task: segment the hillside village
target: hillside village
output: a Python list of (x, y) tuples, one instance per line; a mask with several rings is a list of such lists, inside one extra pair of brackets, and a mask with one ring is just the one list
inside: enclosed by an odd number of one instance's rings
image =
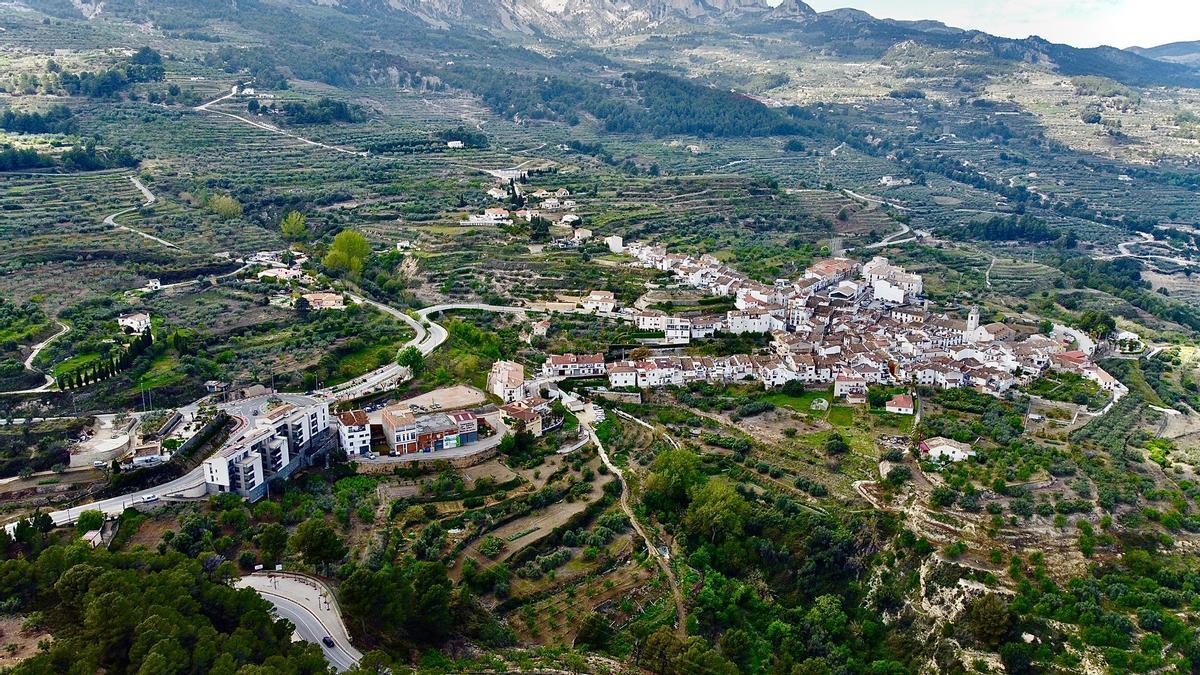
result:
[(631, 244), (623, 248), (640, 266), (671, 272), (681, 286), (698, 289), (710, 295), (735, 297), (735, 308), (720, 315), (674, 316), (660, 310), (623, 308), (618, 312), (611, 292), (594, 291), (580, 299), (583, 310), (622, 318), (643, 330), (662, 332), (664, 345), (682, 345), (720, 333), (771, 335), (769, 353), (708, 357), (666, 355), (603, 363), (603, 355), (550, 357), (543, 369), (543, 377), (606, 377), (613, 388), (670, 386), (697, 381), (730, 382), (752, 378), (770, 389), (794, 381), (815, 385), (833, 385), (835, 396), (858, 400), (871, 385), (912, 385), (942, 388), (969, 388), (998, 397), (1052, 369), (1074, 373), (1093, 381), (1118, 401), (1127, 388), (1092, 361), (1095, 343), (1074, 329), (1056, 325), (1050, 335), (1039, 334), (1036, 327), (993, 322), (981, 323), (979, 307), (971, 307), (965, 320), (930, 311), (922, 293), (922, 279), (878, 256), (863, 264), (844, 257), (815, 261), (798, 280), (779, 279), (770, 285), (757, 282), (708, 255), (694, 258), (649, 245)]

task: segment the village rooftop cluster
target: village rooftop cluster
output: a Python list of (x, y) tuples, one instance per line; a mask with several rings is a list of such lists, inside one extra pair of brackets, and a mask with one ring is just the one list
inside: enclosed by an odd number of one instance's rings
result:
[[(622, 248), (640, 266), (671, 272), (682, 286), (698, 289), (712, 296), (735, 296), (735, 308), (721, 315), (674, 316), (655, 310), (622, 309), (618, 315), (645, 330), (662, 331), (666, 343), (683, 344), (721, 332), (733, 334), (759, 333), (772, 335), (770, 353), (721, 357), (660, 356), (606, 363), (596, 356), (554, 355), (544, 364), (544, 378), (607, 376), (611, 386), (644, 388), (700, 381), (760, 380), (768, 389), (793, 381), (834, 386), (834, 395), (854, 401), (864, 399), (867, 386), (908, 384), (945, 388), (971, 388), (997, 397), (1051, 369), (1076, 373), (1095, 382), (1118, 399), (1126, 388), (1091, 360), (1094, 344), (1079, 332), (1058, 325), (1049, 337), (1030, 327), (994, 322), (981, 324), (979, 308), (971, 307), (966, 320), (930, 311), (923, 295), (922, 278), (878, 256), (864, 264), (844, 257), (815, 261), (798, 280), (780, 279), (771, 284), (758, 283), (707, 254), (699, 257), (669, 253), (663, 247), (634, 243)], [(584, 305), (600, 313), (616, 311), (608, 294), (593, 292)]]

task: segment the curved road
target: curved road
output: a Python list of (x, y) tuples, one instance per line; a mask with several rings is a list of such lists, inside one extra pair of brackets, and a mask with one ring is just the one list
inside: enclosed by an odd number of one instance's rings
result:
[[(355, 668), (363, 654), (353, 647), (347, 630), (344, 624), (332, 590), (322, 582), (311, 577), (282, 573), (263, 573), (259, 572), (240, 578), (233, 583), (236, 588), (251, 588), (273, 605), (277, 616), (289, 620), (296, 628), (296, 633), (300, 638), (318, 645), (322, 650), (327, 661), (340, 672)], [(327, 636), (333, 639), (334, 647), (328, 647), (322, 640)]]
[[(40, 353), (54, 340), (69, 332), (70, 328), (68, 325), (59, 320), (55, 319), (55, 321), (60, 326), (60, 330), (46, 339), (34, 346), (31, 352), (24, 362), (24, 366), (26, 370), (34, 371), (33, 362)], [(0, 392), (0, 396), (11, 395), (18, 395), (45, 392), (57, 382), (54, 377), (48, 373), (42, 373), (45, 377), (45, 382), (40, 386), (35, 388), (15, 391)]]
[(118, 224), (116, 218), (152, 205), (158, 200), (135, 176), (129, 176), (132, 183), (144, 196), (145, 200), (140, 206), (127, 208), (112, 214), (103, 220), (106, 225), (133, 233), (172, 249), (182, 250), (178, 245), (156, 236), (129, 226)]
[(1199, 264), (1198, 261), (1158, 254), (1141, 254), (1131, 251), (1131, 246), (1142, 244), (1163, 244), (1167, 243), (1156, 239), (1151, 233), (1139, 233), (1139, 239), (1123, 242), (1117, 245), (1120, 254), (1114, 254), (1095, 256), (1095, 260), (1109, 260), (1128, 257), (1143, 260), (1156, 260), (1168, 262), (1183, 267), (1188, 267)]

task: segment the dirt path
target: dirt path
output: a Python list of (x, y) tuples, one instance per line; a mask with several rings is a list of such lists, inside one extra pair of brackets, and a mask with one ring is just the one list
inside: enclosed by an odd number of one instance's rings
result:
[(287, 131), (273, 125), (257, 121), (231, 113), (213, 109), (210, 107), (236, 95), (238, 89), (235, 85), (229, 93), (206, 103), (197, 106), (193, 109), (198, 112), (206, 112), (227, 117), (260, 129), (296, 140), (308, 145), (334, 151), (345, 154), (363, 157), (369, 156), (367, 152), (348, 149), (311, 140)]
[(134, 185), (144, 196), (145, 200), (140, 206), (124, 209), (110, 215), (103, 220), (106, 225), (132, 233), (175, 250), (183, 250), (179, 245), (135, 228), (117, 223), (116, 218), (152, 205), (158, 200), (151, 191), (134, 176), (128, 177)]
[(603, 463), (622, 484), (622, 489), (619, 505), (630, 521), (637, 533), (643, 540), (647, 549), (654, 558), (670, 583), (677, 615), (676, 633), (680, 639), (686, 639), (686, 610), (683, 596), (676, 578), (668, 560), (658, 549), (641, 525), (628, 502), (629, 489), (622, 470), (612, 463), (604, 447), (590, 423), (581, 419), (580, 423), (596, 446)]

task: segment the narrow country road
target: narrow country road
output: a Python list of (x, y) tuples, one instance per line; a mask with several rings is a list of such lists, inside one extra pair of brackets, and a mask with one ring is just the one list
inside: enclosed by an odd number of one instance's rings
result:
[[(55, 322), (59, 325), (60, 329), (55, 333), (33, 347), (30, 354), (25, 360), (23, 364), (26, 370), (34, 371), (33, 363), (36, 358), (49, 344), (69, 331), (70, 327), (66, 324), (56, 319)], [(15, 391), (0, 392), (0, 396), (9, 395), (18, 395), (45, 392), (55, 385), (56, 379), (48, 373), (43, 373), (46, 381), (40, 386), (35, 388)]]
[(362, 157), (368, 156), (368, 152), (352, 150), (312, 140), (284, 130), (273, 125), (257, 121), (235, 114), (210, 108), (215, 104), (222, 102), (236, 95), (239, 87), (234, 86), (230, 92), (218, 98), (194, 107), (195, 111), (209, 113), (224, 116), (263, 130), (290, 138), (308, 145), (334, 151), (345, 154)]
[(156, 236), (129, 226), (119, 224), (115, 221), (119, 217), (152, 205), (158, 200), (144, 184), (140, 182), (136, 176), (129, 176), (130, 180), (146, 199), (140, 206), (127, 208), (116, 212), (106, 217), (103, 222), (110, 227), (127, 231), (175, 250), (182, 250), (178, 245)]
[(1119, 253), (1106, 255), (1095, 256), (1095, 260), (1111, 260), (1121, 258), (1132, 258), (1142, 260), (1155, 260), (1162, 261), (1185, 267), (1197, 266), (1199, 261), (1158, 254), (1141, 254), (1133, 252), (1130, 247), (1141, 244), (1164, 244), (1165, 242), (1156, 239), (1151, 233), (1139, 233), (1139, 238), (1117, 244)]
[(850, 197), (878, 205), (886, 205), (902, 211), (911, 211), (909, 208), (876, 196), (860, 194), (848, 189), (842, 191)]
[(642, 527), (628, 502), (629, 489), (621, 469), (612, 462), (590, 422), (580, 418), (580, 424), (596, 447), (603, 463), (622, 484), (622, 489), (619, 505), (638, 534), (643, 540), (648, 551), (655, 560), (667, 579), (671, 588), (677, 615), (676, 633), (682, 639), (686, 639), (686, 608), (680, 587), (668, 560), (658, 549)]

